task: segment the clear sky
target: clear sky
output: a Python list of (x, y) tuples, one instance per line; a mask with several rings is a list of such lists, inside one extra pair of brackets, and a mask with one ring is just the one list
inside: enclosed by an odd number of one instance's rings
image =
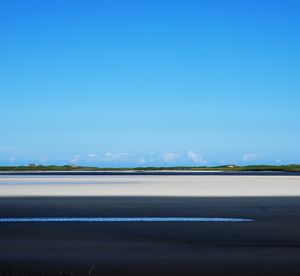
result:
[(144, 0), (71, 1), (63, 0), (1, 0), (0, 5), (0, 114), (1, 118), (0, 143), (0, 163), (4, 165), (26, 164), (30, 162), (45, 164), (77, 164), (107, 166), (200, 165), (270, 163), (300, 163), (300, 1), (277, 0), (204, 0)]

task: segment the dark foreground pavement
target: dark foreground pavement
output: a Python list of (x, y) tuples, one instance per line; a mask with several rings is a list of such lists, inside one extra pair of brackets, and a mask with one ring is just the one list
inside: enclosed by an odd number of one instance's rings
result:
[(112, 216), (119, 217), (144, 216), (235, 217), (256, 219), (254, 222), (234, 223), (183, 222), (106, 223), (0, 223), (0, 275), (202, 275), (300, 275), (300, 201), (299, 197), (206, 198), (122, 197), (72, 198), (63, 197), (59, 198), (0, 198), (0, 217), (101, 217)]

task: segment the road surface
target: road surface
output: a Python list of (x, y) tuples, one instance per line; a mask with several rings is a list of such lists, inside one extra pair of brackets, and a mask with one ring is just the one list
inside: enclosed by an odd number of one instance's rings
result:
[[(251, 187), (245, 188), (243, 196), (239, 194), (243, 191), (240, 186), (244, 180), (232, 180), (231, 197), (228, 190), (225, 195), (220, 194), (215, 196), (201, 196), (197, 187), (197, 180), (181, 179), (182, 184), (193, 183), (182, 188), (185, 195), (180, 197), (180, 184), (168, 178), (165, 183), (176, 183), (177, 195), (169, 196), (144, 196), (137, 194), (133, 196), (119, 194), (100, 196), (66, 196), (24, 195), (23, 191), (18, 195), (0, 197), (0, 218), (10, 218), (67, 217), (71, 218), (82, 217), (88, 218), (99, 217), (210, 217), (241, 218), (254, 219), (250, 222), (114, 222), (58, 222), (0, 223), (0, 275), (300, 275), (300, 198), (297, 192), (300, 179), (292, 179), (285, 175), (286, 186), (281, 197), (276, 186), (279, 182), (273, 182), (274, 190), (270, 190), (270, 196), (264, 196), (265, 186), (261, 191), (263, 195), (255, 194)], [(37, 180), (38, 184), (28, 183), (11, 183), (2, 179), (1, 193), (10, 185), (29, 186), (31, 190), (34, 185), (41, 185), (42, 181)], [(221, 177), (210, 181), (208, 185), (215, 185), (214, 194), (224, 182), (230, 189), (229, 179), (225, 179)], [(204, 195), (212, 189), (206, 189), (202, 179), (198, 180)], [(271, 186), (270, 177), (263, 179)], [(65, 187), (78, 187), (73, 182)], [(162, 183), (162, 195), (167, 186)], [(190, 194), (186, 197), (187, 189), (191, 189)], [(49, 188), (53, 183), (44, 184)], [(192, 197), (193, 189), (197, 192)], [(122, 185), (117, 183), (109, 185)], [(263, 180), (252, 178), (256, 181)]]

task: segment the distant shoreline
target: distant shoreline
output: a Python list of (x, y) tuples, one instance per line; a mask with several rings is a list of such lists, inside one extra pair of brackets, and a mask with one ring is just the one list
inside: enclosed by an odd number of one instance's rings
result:
[(210, 167), (206, 166), (197, 167), (187, 166), (161, 167), (142, 167), (120, 168), (106, 168), (83, 166), (65, 165), (61, 166), (55, 165), (48, 165), (46, 166), (42, 165), (30, 164), (27, 166), (0, 166), (0, 175), (7, 174), (23, 174), (30, 175), (39, 174), (49, 174), (53, 175), (57, 174), (76, 175), (106, 175), (111, 174), (115, 175), (120, 174), (122, 175), (127, 174), (131, 175), (134, 174), (156, 174), (161, 175), (165, 174), (169, 175), (176, 174), (184, 174), (182, 175), (191, 174), (208, 174), (217, 175), (221, 174), (238, 175), (254, 174), (263, 175), (268, 174), (273, 175), (287, 173), (295, 174), (300, 173), (300, 164), (280, 165), (255, 165), (241, 166), (235, 165), (213, 166)]
[(167, 170), (163, 171), (123, 171), (118, 171), (0, 171), (0, 176), (136, 176), (174, 176), (223, 176), (289, 176), (287, 175), (296, 176), (300, 176), (300, 172), (276, 171), (174, 171)]

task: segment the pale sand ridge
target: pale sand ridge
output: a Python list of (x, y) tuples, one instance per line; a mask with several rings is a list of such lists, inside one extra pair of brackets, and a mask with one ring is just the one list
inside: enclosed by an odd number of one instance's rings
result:
[(187, 197), (230, 196), (300, 196), (300, 176), (201, 176), (146, 176), (137, 175), (133, 176), (65, 176), (61, 177), (53, 176), (0, 176), (0, 197), (31, 196), (177, 196)]

